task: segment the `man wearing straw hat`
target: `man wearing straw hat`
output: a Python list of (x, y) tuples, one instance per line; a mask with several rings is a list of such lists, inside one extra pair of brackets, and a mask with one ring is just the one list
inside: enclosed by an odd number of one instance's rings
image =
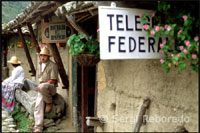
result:
[[(50, 59), (51, 56), (49, 51), (45, 46), (38, 55), (40, 56), (39, 71), (39, 81), (40, 83), (38, 87), (36, 87), (36, 91), (38, 91), (38, 95), (36, 100), (35, 111), (34, 109), (35, 127), (35, 131), (37, 131), (41, 132), (43, 129), (44, 111), (46, 112), (50, 112), (52, 108), (53, 104), (53, 102), (52, 95), (53, 97), (56, 93), (56, 89), (58, 80), (58, 69), (56, 64), (52, 61)], [(44, 108), (45, 106), (45, 110)]]
[(16, 56), (12, 56), (10, 60), (7, 62), (11, 64), (14, 69), (13, 68), (12, 74), (9, 78), (5, 79), (2, 83), (2, 109), (8, 111), (8, 112), (12, 112), (14, 110), (15, 102), (15, 90), (17, 89), (21, 89), (23, 87), (24, 83), (24, 70), (20, 65), (21, 63)]

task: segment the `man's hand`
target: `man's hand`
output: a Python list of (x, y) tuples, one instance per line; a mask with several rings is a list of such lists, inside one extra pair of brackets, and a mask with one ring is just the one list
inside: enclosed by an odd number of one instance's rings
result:
[(53, 84), (57, 83), (57, 80), (50, 79), (52, 80), (48, 80), (48, 83)]
[(39, 87), (34, 88), (36, 89), (37, 92), (39, 89)]

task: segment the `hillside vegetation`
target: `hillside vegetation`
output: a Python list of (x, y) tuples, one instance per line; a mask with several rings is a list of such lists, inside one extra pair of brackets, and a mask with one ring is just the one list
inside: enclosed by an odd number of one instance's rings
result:
[(24, 9), (32, 2), (30, 1), (3, 1), (2, 4), (2, 24), (6, 23), (13, 19), (15, 19), (18, 14), (24, 11)]

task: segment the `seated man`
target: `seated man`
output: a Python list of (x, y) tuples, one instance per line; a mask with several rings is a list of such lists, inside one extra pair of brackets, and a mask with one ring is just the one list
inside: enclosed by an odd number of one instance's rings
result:
[(38, 87), (36, 87), (36, 91), (38, 91), (38, 95), (36, 101), (35, 109), (34, 113), (35, 123), (35, 131), (37, 131), (41, 132), (43, 129), (44, 111), (44, 102), (46, 105), (45, 112), (50, 112), (52, 108), (53, 104), (53, 102), (52, 95), (53, 97), (56, 93), (56, 90), (58, 78), (58, 69), (56, 64), (50, 60), (50, 58), (51, 56), (49, 51), (45, 46), (38, 55), (40, 56), (40, 60), (41, 62), (39, 64), (39, 81), (40, 83)]

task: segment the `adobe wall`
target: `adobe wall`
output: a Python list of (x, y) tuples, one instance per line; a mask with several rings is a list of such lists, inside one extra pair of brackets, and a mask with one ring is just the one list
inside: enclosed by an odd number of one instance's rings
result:
[(109, 132), (122, 131), (124, 132), (133, 131), (135, 124), (135, 119), (138, 115), (144, 98), (149, 97), (151, 100), (150, 108), (146, 113), (148, 116), (147, 124), (142, 126), (140, 130), (142, 132), (165, 132), (163, 131), (171, 132), (178, 131), (183, 126), (187, 131), (192, 132), (198, 132), (198, 73), (192, 71), (189, 66), (185, 71), (180, 72), (173, 67), (170, 73), (165, 73), (164, 69), (161, 66), (159, 60), (153, 59), (151, 60), (123, 60), (105, 61), (101, 61), (98, 65), (98, 86), (97, 109), (97, 117), (104, 117), (106, 121), (103, 127), (98, 127), (97, 130), (99, 132)]

